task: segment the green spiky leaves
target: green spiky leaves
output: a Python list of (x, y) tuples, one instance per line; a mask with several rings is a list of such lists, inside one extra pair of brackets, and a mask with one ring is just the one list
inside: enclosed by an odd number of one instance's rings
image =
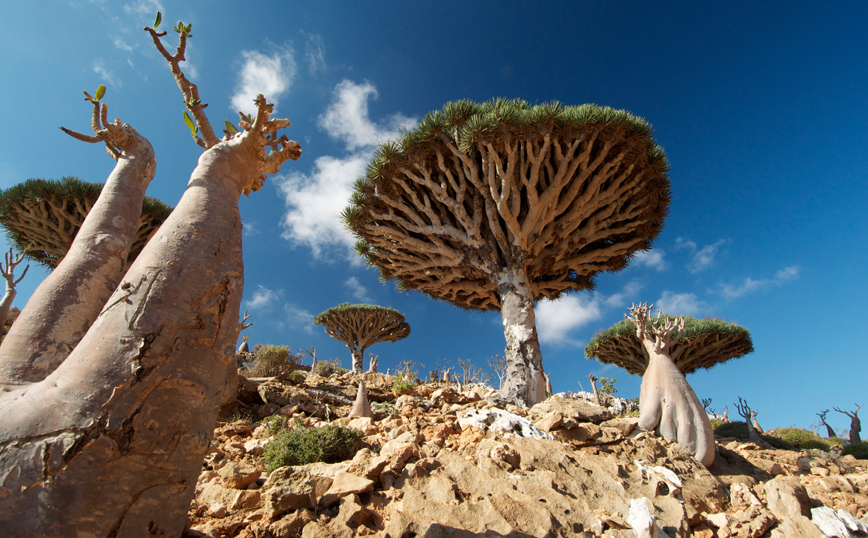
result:
[(160, 24), (162, 19), (162, 17), (161, 12), (157, 10), (155, 21), (152, 27), (155, 31)]
[(192, 24), (188, 24), (185, 26), (183, 22), (179, 20), (177, 25), (172, 28), (183, 37), (188, 37), (188, 38), (192, 37), (191, 30)]
[(105, 85), (100, 85), (95, 92), (94, 96), (91, 96), (87, 91), (83, 91), (86, 101), (89, 101), (97, 105), (104, 96), (106, 92), (106, 88)]
[(238, 129), (230, 122), (228, 120), (224, 120), (224, 125), (225, 127), (224, 132), (228, 134), (235, 134), (239, 133)]

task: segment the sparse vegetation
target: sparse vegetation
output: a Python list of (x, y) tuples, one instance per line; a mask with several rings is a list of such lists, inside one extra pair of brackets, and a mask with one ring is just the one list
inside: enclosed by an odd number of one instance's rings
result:
[(843, 455), (852, 455), (858, 459), (868, 460), (868, 443), (862, 443), (852, 444), (844, 448)]
[(347, 371), (340, 367), (341, 361), (337, 358), (326, 360), (318, 360), (312, 369), (312, 373), (316, 374), (322, 377), (327, 377), (336, 372), (342, 373)]
[(288, 346), (279, 346), (258, 344), (254, 346), (253, 355), (253, 361), (243, 368), (241, 373), (247, 377), (260, 377), (287, 376), (296, 369), (301, 358), (301, 354), (292, 354)]
[(281, 431), (275, 437), (265, 448), (264, 460), (269, 471), (286, 466), (293, 466), (316, 462), (335, 463), (351, 458), (354, 454), (359, 442), (363, 436), (363, 432), (349, 428), (330, 424), (319, 428), (306, 428), (298, 421), (294, 429)]
[(395, 380), (392, 386), (392, 393), (398, 396), (412, 391), (413, 387), (419, 384), (417, 369), (412, 361), (405, 361), (396, 369)]

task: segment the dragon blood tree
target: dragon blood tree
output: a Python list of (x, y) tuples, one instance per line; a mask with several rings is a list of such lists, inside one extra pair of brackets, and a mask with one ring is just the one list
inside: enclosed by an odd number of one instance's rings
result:
[(741, 326), (713, 319), (700, 320), (683, 316), (672, 318), (658, 313), (657, 319), (647, 316), (653, 305), (642, 304), (631, 306), (629, 317), (593, 338), (585, 348), (585, 357), (620, 366), (631, 373), (641, 375), (639, 428), (656, 433), (685, 447), (705, 466), (710, 466), (715, 456), (714, 438), (710, 422), (703, 406), (686, 380), (685, 375), (701, 368), (709, 368), (719, 363), (753, 352), (753, 347), (749, 331)]
[(597, 272), (623, 270), (634, 251), (648, 249), (661, 229), (670, 199), (665, 152), (655, 143), (649, 123), (626, 112), (592, 105), (569, 106), (553, 103), (532, 106), (521, 100), (496, 99), (482, 104), (459, 100), (427, 115), (421, 123), (399, 141), (381, 144), (365, 176), (357, 181), (350, 205), (344, 212), (344, 220), (359, 238), (357, 251), (380, 270), (383, 279), (395, 279), (402, 289), (414, 289), (466, 309), (502, 311), (508, 370), (499, 398), (525, 407), (545, 399), (545, 381), (534, 315), (534, 302), (542, 298), (555, 299), (565, 292), (592, 288)]
[(353, 372), (362, 372), (364, 353), (367, 347), (380, 342), (393, 342), (407, 337), (410, 333), (410, 325), (406, 323), (404, 315), (394, 309), (375, 305), (342, 303), (321, 313), (314, 318), (314, 322), (323, 326), (328, 335), (344, 343), (349, 349), (352, 354)]
[[(290, 123), (286, 120), (270, 118), (273, 108), (259, 95), (255, 117), (240, 121), (241, 132), (228, 133), (221, 139), (214, 134), (195, 86), (186, 79), (180, 67), (191, 27), (177, 24), (180, 42), (175, 54), (168, 54), (161, 42), (162, 33), (146, 28), (161, 55), (168, 61), (195, 128), (194, 139), (204, 150), (178, 205), (141, 252), (105, 302), (95, 307), (95, 320), (81, 340), (54, 369), (26, 368), (20, 377), (0, 380), (0, 495), (0, 528), (10, 535), (50, 537), (73, 536), (180, 536), (221, 404), (234, 394), (235, 345), (239, 331), (238, 316), (244, 283), (238, 198), (261, 187), (266, 174), (278, 172), (284, 161), (300, 157), (300, 146), (276, 132)], [(98, 242), (81, 251), (71, 248), (52, 276), (91, 257), (94, 267), (107, 262)], [(98, 213), (95, 206), (86, 218), (76, 242), (90, 223), (127, 216), (113, 205)], [(95, 269), (83, 266), (69, 277), (86, 283)], [(46, 313), (57, 308), (46, 299), (28, 306)], [(13, 348), (1, 360), (15, 356)]]
[[(69, 250), (87, 215), (98, 201), (104, 184), (84, 182), (74, 177), (65, 177), (59, 180), (30, 179), (0, 192), (0, 223), (5, 229), (12, 242), (18, 249), (25, 251), (28, 258), (51, 269), (57, 266)], [(172, 211), (171, 207), (154, 198), (145, 196), (139, 209), (141, 214), (124, 268), (128, 268), (150, 238)]]

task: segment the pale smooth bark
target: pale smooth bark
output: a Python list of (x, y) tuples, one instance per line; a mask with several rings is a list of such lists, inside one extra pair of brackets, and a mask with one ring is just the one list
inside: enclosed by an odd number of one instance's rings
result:
[(684, 375), (669, 355), (670, 346), (679, 339), (683, 326), (683, 318), (659, 320), (657, 325), (647, 323), (647, 313), (651, 307), (644, 305), (634, 306), (630, 310), (634, 317), (627, 317), (637, 326), (637, 336), (647, 351), (649, 362), (642, 379), (640, 390), (640, 414), (638, 428), (654, 432), (671, 441), (675, 441), (687, 450), (702, 464), (707, 467), (712, 464), (715, 456), (714, 436), (709, 419), (700, 401), (686, 380)]
[(506, 343), (505, 356), (507, 364), (506, 381), (499, 392), (500, 398), (524, 407), (529, 407), (546, 399), (546, 386), (541, 353), (534, 315), (534, 298), (524, 269), (503, 271), (498, 278), (498, 289)]
[(299, 158), (298, 143), (289, 143), (277, 154), (264, 155), (262, 136), (266, 117), (257, 119), (254, 130), (217, 144), (203, 153), (178, 206), (141, 253), (78, 346), (62, 364), (41, 382), (13, 387), (0, 397), (0, 412), (5, 418), (0, 428), (0, 526), (12, 536), (180, 536), (186, 521), (186, 514), (212, 434), (219, 406), (235, 389), (228, 374), (234, 367), (243, 276), (240, 219), (237, 204), (242, 191), (256, 190), (264, 173), (274, 173), (286, 158)]
[(24, 278), (30, 265), (26, 267), (20, 277), (16, 280), (14, 274), (14, 268), (23, 261), (24, 255), (23, 251), (17, 256), (13, 255), (13, 251), (11, 247), (9, 251), (5, 256), (5, 263), (0, 264), (0, 274), (6, 282), (4, 295), (0, 301), (0, 327), (4, 326), (9, 313), (12, 303), (17, 294), (15, 287)]
[(373, 418), (373, 413), (369, 403), (366, 387), (363, 379), (360, 379), (357, 395), (351, 410), (348, 416), (349, 418), (364, 417)]
[(64, 258), (35, 291), (0, 346), (0, 385), (16, 385), (40, 380), (53, 371), (71, 352), (97, 317), (121, 280), (132, 242), (138, 231), (145, 192), (155, 173), (156, 161), (151, 144), (128, 125), (110, 124), (105, 126), (103, 139), (117, 151), (117, 163)]

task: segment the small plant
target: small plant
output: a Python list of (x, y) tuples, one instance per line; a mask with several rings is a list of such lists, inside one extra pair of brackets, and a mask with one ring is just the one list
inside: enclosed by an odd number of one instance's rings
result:
[(855, 443), (845, 447), (843, 451), (843, 455), (852, 455), (856, 458), (862, 460), (868, 460), (868, 443)]
[(314, 462), (335, 463), (351, 458), (354, 454), (359, 442), (364, 435), (361, 431), (341, 426), (329, 425), (318, 428), (306, 428), (297, 420), (294, 429), (281, 431), (275, 437), (265, 448), (264, 459), (269, 472), (280, 467), (303, 465)]
[(720, 419), (716, 418), (710, 418), (710, 422), (711, 424), (712, 430), (716, 433), (718, 429), (723, 423)]
[(286, 427), (287, 423), (287, 419), (284, 417), (275, 415), (264, 418), (261, 422), (262, 425), (266, 426), (270, 434), (274, 435)]
[(419, 383), (416, 369), (412, 361), (405, 361), (396, 369), (395, 380), (392, 386), (392, 391), (395, 396), (399, 396), (406, 393), (412, 392), (414, 386)]
[(253, 360), (240, 372), (247, 377), (280, 377), (288, 375), (296, 369), (301, 357), (301, 354), (291, 354), (289, 346), (278, 346), (258, 344), (254, 346), (253, 355)]
[(229, 418), (229, 422), (232, 423), (242, 421), (252, 424), (257, 423), (257, 418), (255, 413), (251, 410), (247, 409), (240, 410)]
[(305, 375), (301, 372), (296, 370), (287, 375), (285, 379), (288, 384), (294, 385), (298, 385), (303, 383), (305, 379)]
[(317, 361), (311, 372), (323, 377), (327, 377), (337, 372), (342, 373), (346, 372), (346, 370), (340, 367), (341, 361), (337, 358), (326, 360), (321, 360)]
[(472, 364), (470, 359), (457, 358), (458, 365), (462, 368), (461, 380), (463, 384), (479, 384), (490, 385), (493, 377), (480, 368)]

